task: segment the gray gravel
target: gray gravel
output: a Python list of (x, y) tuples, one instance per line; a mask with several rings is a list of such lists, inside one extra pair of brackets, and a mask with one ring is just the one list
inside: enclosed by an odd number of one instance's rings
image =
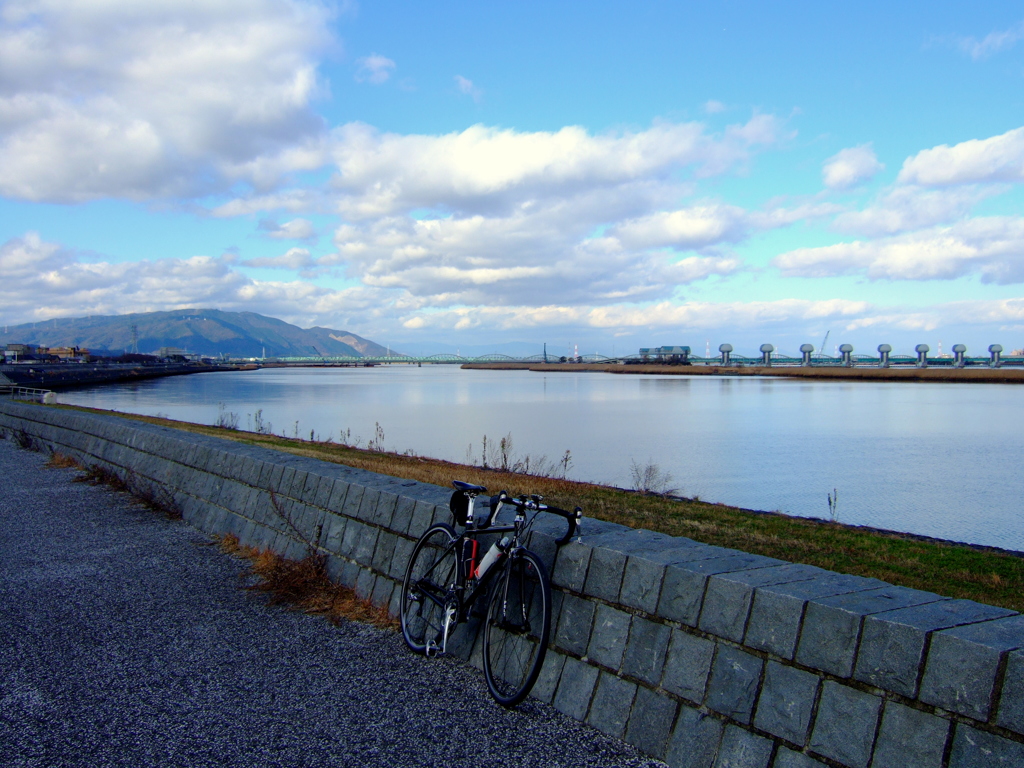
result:
[(0, 441), (0, 764), (12, 766), (476, 766), (655, 766), (661, 764), (532, 700), (510, 712), (493, 703), (479, 672), (452, 660), (427, 660), (407, 652), (400, 636), (354, 622), (335, 627), (322, 619), (268, 606), (262, 596), (240, 589), (243, 563), (218, 552), (203, 533), (139, 506), (124, 494), (71, 481), (75, 471), (43, 468), (45, 457)]

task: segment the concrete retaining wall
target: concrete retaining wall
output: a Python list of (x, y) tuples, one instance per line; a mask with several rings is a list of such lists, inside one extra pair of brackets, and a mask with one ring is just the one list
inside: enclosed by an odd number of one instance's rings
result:
[[(1024, 766), (1024, 617), (1007, 610), (621, 526), (585, 519), (582, 538), (556, 551), (557, 521), (535, 533), (529, 545), (549, 563), (555, 588), (552, 647), (533, 695), (571, 716), (624, 739), (677, 768), (810, 768), (821, 765), (854, 768)], [(0, 400), (0, 431), (31, 438), (39, 449), (59, 451), (114, 472), (134, 487), (180, 509), (186, 521), (210, 533), (234, 533), (246, 544), (269, 547), (288, 556), (302, 557), (307, 539), (327, 556), (330, 576), (395, 611), (406, 562), (416, 539), (434, 520), (449, 520), (448, 489), (113, 417)], [(455, 653), (480, 666), (476, 627), (469, 625), (455, 634)]]

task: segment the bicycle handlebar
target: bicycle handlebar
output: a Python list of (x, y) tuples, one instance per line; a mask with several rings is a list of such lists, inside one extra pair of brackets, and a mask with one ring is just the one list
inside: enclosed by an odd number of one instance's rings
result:
[(496, 509), (498, 504), (505, 503), (525, 511), (530, 510), (540, 512), (546, 512), (560, 516), (566, 519), (568, 523), (568, 531), (556, 541), (557, 546), (562, 546), (570, 540), (579, 525), (582, 515), (582, 507), (577, 507), (571, 512), (563, 509), (546, 505), (540, 502), (540, 497), (524, 497), (514, 498), (502, 490), (498, 495), (491, 497), (490, 501), (492, 509)]

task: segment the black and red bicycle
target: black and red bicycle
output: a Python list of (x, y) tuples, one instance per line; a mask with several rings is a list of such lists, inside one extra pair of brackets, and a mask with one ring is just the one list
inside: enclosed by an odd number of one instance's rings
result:
[[(401, 623), (405, 641), (413, 651), (431, 656), (445, 653), (454, 628), (468, 619), (472, 607), (483, 595), (489, 595), (482, 632), (482, 658), (485, 677), (491, 695), (503, 706), (514, 706), (524, 699), (536, 681), (546, 653), (551, 627), (551, 590), (549, 574), (539, 556), (522, 546), (540, 512), (563, 516), (568, 522), (568, 530), (556, 543), (561, 546), (571, 538), (578, 526), (583, 511), (578, 507), (571, 512), (543, 504), (540, 495), (512, 497), (503, 491), (489, 499), (490, 512), (477, 519), (475, 501), (487, 488), (457, 481), (450, 505), (455, 524), (464, 529), (458, 534), (453, 525), (442, 522), (430, 526), (414, 547), (404, 579), (401, 598)], [(516, 511), (511, 525), (494, 525), (502, 505), (509, 505)], [(481, 557), (478, 538), (493, 535), (500, 536)]]

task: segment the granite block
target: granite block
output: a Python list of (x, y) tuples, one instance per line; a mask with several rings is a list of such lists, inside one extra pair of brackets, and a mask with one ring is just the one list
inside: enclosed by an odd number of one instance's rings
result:
[(1008, 656), (1004, 681), (996, 721), (998, 725), (1024, 735), (1024, 651), (1017, 651)]
[(365, 488), (352, 482), (347, 489), (344, 506), (341, 511), (345, 516), (354, 519), (358, 519), (358, 512), (362, 499)]
[(403, 495), (399, 496), (393, 516), (391, 526), (394, 531), (398, 533), (408, 533), (410, 524), (416, 504), (416, 500), (411, 497)]
[(756, 649), (766, 651), (787, 659), (792, 659), (795, 652), (805, 605), (810, 599), (869, 590), (887, 586), (879, 580), (840, 574), (828, 574), (808, 581), (759, 587), (755, 590), (745, 637), (744, 644)]
[(658, 684), (661, 679), (668, 646), (672, 631), (669, 626), (651, 621), (639, 616), (633, 616), (629, 637), (622, 659), (622, 673), (654, 686)]
[(1013, 611), (964, 600), (946, 600), (872, 615), (865, 618), (854, 674), (855, 679), (911, 697), (915, 697), (927, 639), (933, 631), (971, 623), (1014, 615)]
[(714, 768), (769, 768), (773, 749), (772, 741), (731, 724), (726, 726)]
[(680, 709), (675, 728), (667, 749), (665, 760), (671, 768), (712, 768), (721, 741), (724, 728), (722, 722), (696, 709), (683, 705)]
[(559, 711), (579, 721), (584, 721), (589, 710), (590, 701), (600, 672), (597, 668), (571, 657), (565, 657), (562, 671), (552, 705)]
[(777, 752), (773, 768), (827, 768), (826, 764), (800, 752), (796, 752), (783, 746)]
[(330, 476), (323, 476), (320, 480), (314, 499), (311, 503), (315, 506), (321, 509), (329, 509), (330, 502), (334, 489), (335, 479)]
[(935, 716), (903, 705), (893, 701), (887, 701), (885, 707), (875, 747), (873, 766), (898, 766), (902, 768), (941, 768), (947, 739), (950, 731), (950, 721)]
[(835, 760), (852, 768), (867, 768), (876, 732), (881, 701), (878, 697), (853, 689), (832, 681), (827, 681), (823, 684), (821, 698), (809, 746), (813, 752)]
[(408, 532), (409, 536), (417, 539), (424, 534), (431, 525), (433, 521), (434, 509), (434, 505), (424, 501), (417, 501), (414, 508), (413, 513)]
[(606, 672), (601, 672), (587, 722), (596, 729), (616, 738), (622, 738), (629, 718), (637, 688), (636, 684), (622, 679)]
[(999, 666), (1007, 652), (1024, 647), (1024, 616), (1019, 615), (935, 632), (932, 636), (919, 697), (923, 701), (983, 721), (988, 719)]
[(393, 493), (381, 492), (374, 514), (373, 522), (378, 525), (385, 528), (391, 528), (392, 520), (398, 501), (398, 496)]
[(412, 540), (398, 536), (396, 540), (395, 546), (390, 566), (388, 570), (388, 575), (400, 581), (404, 580), (410, 557), (415, 544)]
[(757, 569), (783, 564), (779, 560), (737, 552), (726, 556), (675, 563), (666, 566), (663, 586), (657, 613), (665, 618), (690, 626), (697, 626), (708, 577), (716, 574)]
[(821, 569), (806, 565), (786, 564), (766, 568), (713, 575), (708, 578), (699, 623), (701, 630), (740, 643), (743, 639), (755, 587), (777, 584), (805, 581), (827, 573)]
[(364, 525), (361, 530), (358, 541), (353, 552), (352, 559), (359, 563), (361, 566), (370, 567), (373, 561), (378, 539), (380, 533), (380, 529), (370, 526)]
[(336, 479), (333, 483), (330, 497), (325, 508), (336, 514), (341, 515), (343, 512), (346, 496), (350, 485), (345, 480)]
[(632, 555), (628, 559), (625, 567), (619, 600), (625, 606), (647, 612), (652, 614), (656, 612), (665, 570), (664, 565), (641, 556)]
[(1006, 739), (1000, 736), (980, 731), (961, 723), (957, 725), (949, 761), (948, 768), (1017, 768), (1024, 765), (1024, 744)]
[(566, 657), (550, 648), (546, 655), (536, 682), (530, 692), (530, 696), (548, 704), (552, 703)]
[(575, 655), (582, 656), (586, 654), (591, 635), (591, 629), (596, 606), (594, 602), (569, 594), (564, 594), (562, 601), (557, 630), (555, 634), (555, 645)]
[(613, 603), (617, 603), (627, 558), (625, 554), (599, 546), (593, 549), (584, 588), (584, 593)]
[(380, 491), (372, 487), (366, 487), (363, 492), (361, 500), (356, 516), (361, 520), (368, 522), (373, 522), (375, 517), (376, 509), (380, 496)]
[(711, 709), (744, 724), (750, 724), (763, 664), (761, 659), (746, 652), (729, 646), (719, 645), (713, 664), (711, 676), (705, 703)]
[(802, 664), (841, 677), (851, 677), (863, 618), (868, 615), (916, 605), (931, 603), (946, 599), (936, 594), (895, 586), (868, 591), (815, 599), (808, 602), (795, 660)]
[(765, 670), (764, 680), (754, 721), (755, 727), (800, 746), (805, 744), (811, 720), (819, 679), (815, 674), (768, 660)]
[(582, 593), (586, 579), (592, 551), (590, 546), (571, 541), (559, 549), (554, 569), (550, 575), (554, 586)]
[(596, 609), (593, 630), (586, 655), (593, 661), (615, 670), (619, 669), (628, 637), (631, 617), (627, 613), (600, 603)]
[(625, 740), (647, 754), (660, 759), (665, 756), (667, 745), (676, 717), (678, 705), (672, 698), (643, 687), (638, 686), (625, 735)]
[(375, 548), (372, 554), (372, 567), (379, 572), (390, 575), (389, 572), (391, 562), (398, 537), (396, 535), (384, 530), (379, 530)]
[(668, 691), (698, 704), (703, 701), (716, 645), (712, 641), (674, 629), (672, 634), (661, 683), (661, 687)]

